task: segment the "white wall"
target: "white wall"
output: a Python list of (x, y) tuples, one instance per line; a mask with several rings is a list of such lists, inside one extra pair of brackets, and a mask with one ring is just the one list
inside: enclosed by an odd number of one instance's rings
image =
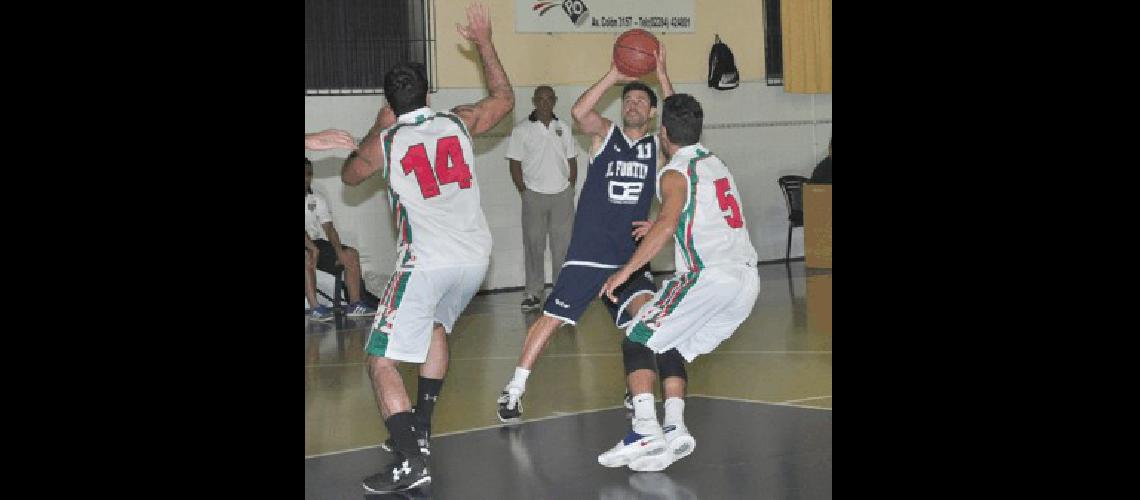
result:
[[(769, 87), (760, 82), (743, 82), (737, 90), (715, 91), (702, 84), (676, 84), (675, 92), (693, 94), (701, 103), (705, 113), (705, 129), (701, 141), (730, 167), (738, 184), (752, 241), (762, 261), (783, 259), (787, 234), (786, 207), (776, 179), (783, 174), (808, 175), (825, 154), (831, 132), (832, 94), (786, 94), (781, 87)], [(516, 109), (488, 135), (476, 138), (474, 167), (481, 192), (481, 200), (494, 240), (494, 250), (484, 289), (523, 286), (524, 280), (520, 211), (522, 203), (511, 181), (505, 154), (511, 124), (525, 120), (531, 109), (532, 87), (516, 87)], [(344, 242), (359, 249), (369, 290), (378, 293), (394, 266), (394, 238), (387, 196), (378, 175), (355, 187), (345, 186), (339, 181), (339, 170), (345, 156), (344, 152), (305, 152), (315, 165), (313, 184), (330, 202), (335, 224)], [(367, 132), (383, 102), (383, 96), (305, 96), (305, 132), (334, 128), (346, 129), (359, 139)], [(459, 104), (474, 102), (486, 95), (484, 88), (472, 89), (442, 89), (429, 97), (432, 108), (447, 109)], [(588, 85), (553, 86), (558, 97), (555, 114), (572, 124), (569, 108)], [(613, 88), (602, 101), (602, 115), (619, 120), (620, 88)], [(588, 137), (575, 133), (580, 147), (578, 187), (585, 179)], [(655, 270), (672, 270), (672, 245), (667, 246), (652, 263)], [(803, 256), (802, 228), (793, 232), (792, 257)]]

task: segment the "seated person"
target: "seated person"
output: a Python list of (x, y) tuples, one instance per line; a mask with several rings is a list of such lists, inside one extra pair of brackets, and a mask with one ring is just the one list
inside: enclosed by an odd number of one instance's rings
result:
[(341, 244), (333, 223), (326, 199), (311, 190), (313, 165), (306, 157), (306, 233), (305, 237), (306, 249), (306, 296), (311, 308), (310, 318), (319, 321), (327, 321), (333, 317), (331, 308), (320, 304), (317, 299), (315, 269), (333, 274), (338, 263), (345, 266), (345, 277), (350, 303), (347, 309), (347, 316), (372, 316), (377, 311), (362, 301), (362, 272), (358, 253), (356, 249)]
[(829, 139), (828, 155), (815, 167), (811, 176), (810, 182), (815, 183), (821, 183), (832, 184), (832, 159), (831, 140)]

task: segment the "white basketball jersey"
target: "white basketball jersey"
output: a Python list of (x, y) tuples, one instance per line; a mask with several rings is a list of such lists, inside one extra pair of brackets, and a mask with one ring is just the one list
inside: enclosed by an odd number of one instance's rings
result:
[(460, 118), (452, 113), (434, 111), (426, 107), (400, 115), (396, 124), (380, 133), (385, 157), (384, 175), (389, 187), (389, 194), (397, 232), (397, 268), (426, 269), (488, 263), (492, 245), (492, 239), (480, 202), (480, 194), (474, 169), (474, 155), (471, 139)]
[(687, 179), (688, 195), (674, 236), (675, 242), (675, 268), (678, 274), (699, 271), (703, 268), (726, 265), (756, 264), (758, 257), (751, 243), (744, 217), (742, 203), (733, 177), (721, 160), (712, 154), (699, 142), (679, 149), (668, 164), (660, 170), (657, 178), (659, 199), (661, 194), (660, 179), (664, 173), (671, 170), (681, 173)]

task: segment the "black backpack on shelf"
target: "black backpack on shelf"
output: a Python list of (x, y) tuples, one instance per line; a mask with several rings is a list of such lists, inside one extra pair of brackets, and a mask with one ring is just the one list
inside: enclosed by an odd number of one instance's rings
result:
[(709, 68), (708, 87), (720, 90), (735, 89), (739, 84), (739, 75), (734, 61), (734, 57), (727, 45), (722, 42), (717, 34), (710, 53), (709, 60)]

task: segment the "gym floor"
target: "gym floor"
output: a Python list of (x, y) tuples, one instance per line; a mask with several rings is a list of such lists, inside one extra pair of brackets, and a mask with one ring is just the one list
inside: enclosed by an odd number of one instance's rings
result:
[[(590, 306), (577, 325), (559, 328), (529, 378), (522, 425), (505, 426), (496, 419), (496, 398), (514, 369), (527, 328), (542, 312), (521, 312), (521, 291), (475, 296), (450, 337), (451, 365), (432, 419), (432, 484), (391, 498), (793, 498), (804, 499), (831, 498), (832, 319), (830, 270), (806, 269), (802, 261), (759, 265), (762, 292), (750, 316), (728, 341), (690, 364), (685, 421), (696, 441), (696, 451), (659, 473), (641, 473), (598, 465), (595, 457), (621, 439), (628, 430), (619, 331), (598, 301)], [(364, 365), (363, 344), (371, 318), (338, 318), (333, 322), (306, 322), (306, 499), (362, 498), (361, 480), (391, 460), (378, 445), (388, 436), (377, 409)], [(418, 365), (402, 364), (400, 369), (410, 394), (415, 395)]]

